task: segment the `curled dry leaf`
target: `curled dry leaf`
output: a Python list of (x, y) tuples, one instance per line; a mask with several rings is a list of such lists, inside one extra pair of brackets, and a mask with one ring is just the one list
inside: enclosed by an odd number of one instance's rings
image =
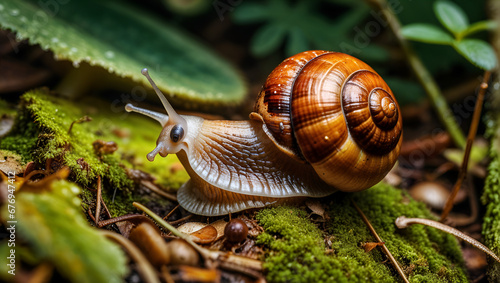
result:
[(187, 222), (177, 227), (177, 230), (185, 234), (190, 234), (199, 230), (203, 228), (208, 225), (208, 224), (200, 222)]
[(207, 244), (211, 243), (216, 240), (218, 232), (217, 231), (213, 226), (209, 225), (207, 225), (207, 226), (190, 234), (190, 238), (196, 243), (203, 244)]
[(308, 199), (306, 202), (307, 207), (312, 211), (310, 215), (310, 216), (315, 215), (316, 215), (320, 216), (322, 220), (324, 220), (326, 215), (325, 214), (325, 210), (323, 206), (318, 199)]
[(145, 254), (148, 259), (155, 267), (159, 267), (170, 263), (170, 257), (169, 250), (165, 241), (161, 236), (158, 228), (149, 223), (145, 222), (140, 224), (136, 227), (130, 232), (129, 239)]
[(363, 243), (360, 245), (364, 248), (365, 252), (369, 252), (378, 246), (382, 246), (386, 243), (382, 242), (365, 242), (367, 243)]
[(189, 235), (193, 242), (201, 244), (208, 244), (214, 242), (220, 238), (224, 235), (223, 230), (225, 226), (226, 222), (222, 220), (219, 220), (209, 225), (205, 223), (197, 222), (188, 222), (182, 225), (177, 228), (182, 233)]
[(218, 240), (222, 237), (224, 236), (224, 230), (228, 222), (222, 219), (220, 219), (210, 224), (217, 230), (217, 236), (216, 240)]

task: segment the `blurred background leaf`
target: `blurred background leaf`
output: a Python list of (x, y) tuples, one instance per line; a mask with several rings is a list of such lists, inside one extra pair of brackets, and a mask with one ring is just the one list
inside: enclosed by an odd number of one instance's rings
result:
[(211, 104), (211, 105), (240, 103), (246, 93), (246, 86), (238, 71), (213, 53), (185, 34), (171, 27), (158, 18), (122, 1), (67, 1), (57, 5), (42, 1), (16, 0), (4, 0), (0, 7), (0, 27), (16, 31), (18, 40), (27, 39), (33, 44), (40, 44), (42, 48), (51, 50), (56, 58), (70, 60), (76, 67), (82, 62), (87, 62), (91, 65), (100, 66), (119, 76), (129, 78), (145, 85), (149, 85), (140, 72), (141, 68), (148, 67), (158, 86), (188, 106), (193, 105)]

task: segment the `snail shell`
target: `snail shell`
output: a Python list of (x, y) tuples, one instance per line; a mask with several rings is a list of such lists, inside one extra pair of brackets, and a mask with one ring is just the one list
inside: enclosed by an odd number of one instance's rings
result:
[(322, 51), (306, 51), (287, 59), (270, 74), (257, 100), (255, 110), (247, 121), (210, 121), (194, 116), (183, 116), (177, 114), (149, 78), (167, 111), (166, 115), (127, 105), (127, 111), (136, 111), (158, 120), (163, 127), (154, 150), (147, 156), (151, 162), (158, 153), (162, 156), (175, 153), (192, 178), (179, 189), (177, 197), (180, 205), (190, 212), (207, 216), (221, 215), (280, 202), (297, 197), (320, 197), (328, 195), (337, 190), (356, 191), (368, 188), (381, 180), (393, 166), (398, 156), (402, 140), (402, 122), (399, 108), (392, 92), (380, 76), (370, 67), (358, 59), (342, 53)]
[(402, 139), (402, 121), (398, 104), (391, 90), (382, 78), (369, 66), (357, 58), (342, 53), (322, 51), (305, 51), (285, 60), (270, 74), (258, 98), (255, 109), (262, 119), (265, 132), (284, 152), (297, 157), (311, 164), (319, 176), (326, 182), (339, 190), (348, 191), (357, 191), (365, 189), (380, 181), (393, 166), (398, 157)]

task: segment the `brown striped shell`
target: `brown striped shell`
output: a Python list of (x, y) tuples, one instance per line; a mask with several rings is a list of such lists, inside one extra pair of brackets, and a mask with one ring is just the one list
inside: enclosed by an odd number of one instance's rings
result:
[(279, 148), (288, 154), (311, 164), (319, 177), (332, 186), (342, 191), (356, 191), (368, 188), (381, 180), (393, 166), (397, 159), (402, 141), (402, 121), (398, 104), (391, 90), (381, 77), (369, 66), (360, 60), (346, 54), (326, 51), (305, 51), (285, 60), (270, 74), (258, 97), (252, 119), (264, 121), (263, 129)]

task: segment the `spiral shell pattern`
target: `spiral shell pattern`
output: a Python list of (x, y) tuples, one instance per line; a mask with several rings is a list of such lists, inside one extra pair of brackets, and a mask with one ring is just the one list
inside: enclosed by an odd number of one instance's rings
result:
[(255, 109), (262, 117), (266, 131), (270, 137), (312, 165), (320, 177), (326, 182), (339, 190), (354, 191), (365, 189), (380, 181), (393, 166), (397, 159), (402, 141), (402, 123), (399, 107), (392, 92), (383, 79), (369, 66), (360, 60), (349, 55), (341, 53), (321, 51), (308, 51), (296, 55), (284, 61), (270, 75), (259, 96)]

